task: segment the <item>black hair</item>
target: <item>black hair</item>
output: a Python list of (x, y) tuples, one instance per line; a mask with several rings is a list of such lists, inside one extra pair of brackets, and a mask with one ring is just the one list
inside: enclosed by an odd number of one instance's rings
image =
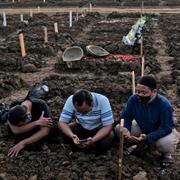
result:
[(82, 106), (84, 102), (89, 106), (91, 106), (93, 101), (91, 93), (88, 91), (83, 89), (79, 89), (81, 90), (77, 90), (74, 94), (73, 97), (72, 101), (73, 99), (73, 104), (78, 106)]
[(138, 84), (140, 84), (148, 87), (152, 90), (156, 89), (157, 87), (156, 81), (154, 77), (150, 75), (146, 75), (146, 76), (141, 77), (138, 82)]
[(27, 110), (24, 106), (20, 105), (16, 105), (16, 106), (11, 108), (9, 111), (9, 115), (8, 119), (10, 123), (14, 125), (18, 125), (19, 123), (20, 122), (24, 120), (26, 118), (27, 114)]

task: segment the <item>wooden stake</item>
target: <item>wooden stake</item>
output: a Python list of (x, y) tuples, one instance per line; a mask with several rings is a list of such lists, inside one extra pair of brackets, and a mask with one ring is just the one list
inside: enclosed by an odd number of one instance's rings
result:
[(145, 63), (144, 56), (142, 56), (142, 60), (141, 69), (141, 76), (144, 76), (144, 65)]
[(24, 41), (24, 37), (23, 33), (20, 33), (19, 35), (19, 39), (20, 43), (21, 53), (22, 57), (25, 57), (26, 56), (25, 45)]
[(44, 27), (44, 42), (47, 43), (48, 42), (48, 38), (47, 27)]
[(79, 19), (79, 7), (76, 7), (76, 21), (80, 20)]
[(134, 96), (135, 92), (135, 74), (133, 70), (132, 72), (132, 93)]
[(54, 29), (55, 33), (58, 33), (58, 23), (56, 23), (58, 22), (54, 23)]
[(140, 55), (142, 59), (143, 53), (143, 36), (141, 34), (141, 38), (140, 49)]
[(119, 152), (119, 175), (118, 180), (121, 180), (122, 178), (122, 168), (123, 162), (122, 164), (123, 160), (123, 148), (124, 138), (123, 133), (124, 123), (124, 119), (121, 119), (120, 126), (120, 137)]
[(31, 8), (30, 11), (30, 17), (33, 17), (33, 13)]

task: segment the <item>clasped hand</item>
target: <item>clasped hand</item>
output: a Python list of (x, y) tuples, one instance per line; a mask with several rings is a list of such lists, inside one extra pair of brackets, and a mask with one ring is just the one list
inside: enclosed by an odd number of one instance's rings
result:
[(132, 136), (127, 128), (124, 128), (123, 130), (123, 134), (126, 139), (133, 143), (140, 143), (145, 141), (146, 139), (146, 134), (140, 134), (140, 136), (139, 137), (133, 136)]
[(94, 142), (93, 143), (93, 138), (91, 137), (87, 138), (87, 141), (83, 142), (80, 142), (80, 141), (77, 135), (74, 134), (72, 138), (73, 141), (75, 145), (76, 145), (80, 148), (86, 148), (91, 146)]
[(36, 123), (38, 126), (51, 127), (52, 127), (53, 123), (52, 119), (49, 117), (44, 117), (44, 111), (42, 111), (42, 113), (39, 119), (39, 120), (36, 121)]

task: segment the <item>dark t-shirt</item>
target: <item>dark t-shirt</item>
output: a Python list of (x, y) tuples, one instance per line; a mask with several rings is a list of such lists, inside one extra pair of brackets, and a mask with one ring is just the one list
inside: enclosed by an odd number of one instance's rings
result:
[(39, 119), (43, 111), (44, 111), (44, 117), (52, 117), (51, 113), (48, 106), (44, 100), (40, 99), (30, 98), (32, 99), (28, 99), (32, 102), (32, 108), (31, 113), (32, 117), (32, 121), (35, 121)]
[[(40, 99), (32, 98), (28, 98), (32, 103), (32, 111), (31, 109), (32, 121), (40, 120), (39, 119), (42, 113), (43, 110), (44, 112), (44, 117), (52, 117), (50, 110), (48, 106), (44, 100)], [(16, 136), (17, 140), (21, 140), (26, 138), (32, 135), (37, 132), (40, 128), (38, 127), (35, 128), (27, 132), (17, 135)], [(11, 130), (9, 126), (8, 127), (9, 131), (10, 129), (10, 134), (14, 135), (14, 134)]]

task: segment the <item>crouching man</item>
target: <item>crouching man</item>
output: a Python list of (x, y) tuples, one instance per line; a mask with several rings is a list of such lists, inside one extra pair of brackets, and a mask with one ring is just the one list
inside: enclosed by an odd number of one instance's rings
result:
[(9, 112), (8, 125), (11, 132), (19, 139), (21, 139), (18, 143), (9, 150), (8, 155), (9, 157), (17, 156), (22, 149), (28, 145), (36, 142), (47, 136), (49, 134), (52, 123), (51, 114), (49, 110), (49, 108), (44, 100), (41, 99), (31, 98), (25, 100), (19, 105), (17, 105), (11, 108)]
[[(59, 119), (59, 123), (58, 125), (61, 130), (66, 136), (70, 138), (73, 145), (79, 149), (87, 150), (91, 147), (95, 147), (96, 153), (104, 153), (107, 149), (111, 147), (112, 143), (113, 136), (111, 132), (112, 132), (112, 125), (114, 121), (110, 104), (108, 98), (103, 95), (96, 93), (90, 92), (86, 90), (78, 90), (72, 95), (68, 98), (65, 104)], [(75, 118), (76, 122), (73, 123), (69, 123), (72, 118)]]
[[(172, 163), (172, 159), (171, 154), (175, 149), (179, 140), (179, 133), (175, 130), (174, 126), (173, 117), (172, 112), (173, 114), (173, 109), (169, 101), (163, 96), (157, 93), (157, 89), (156, 80), (151, 76), (142, 76), (137, 85), (137, 94), (131, 96), (128, 101), (126, 108), (122, 111), (122, 117), (125, 121), (125, 125), (124, 134), (125, 139), (133, 143), (137, 144), (143, 148), (142, 144), (155, 144), (157, 148), (162, 154), (162, 166), (168, 166)], [(117, 134), (119, 134), (119, 127), (116, 127)]]

